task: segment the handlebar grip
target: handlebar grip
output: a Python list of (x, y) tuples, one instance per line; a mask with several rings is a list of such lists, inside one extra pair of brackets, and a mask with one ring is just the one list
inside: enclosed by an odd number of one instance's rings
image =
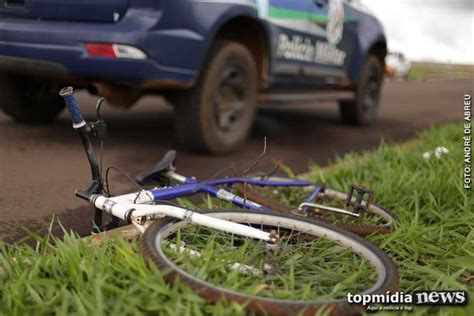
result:
[(86, 125), (86, 123), (82, 117), (76, 100), (73, 94), (73, 87), (69, 86), (61, 89), (60, 93), (59, 91), (60, 96), (64, 98), (67, 108), (70, 114), (71, 119), (73, 124), (73, 128), (80, 128)]

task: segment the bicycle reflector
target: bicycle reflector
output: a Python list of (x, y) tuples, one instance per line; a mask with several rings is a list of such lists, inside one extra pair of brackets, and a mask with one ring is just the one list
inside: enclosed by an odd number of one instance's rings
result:
[(147, 57), (145, 53), (139, 49), (135, 47), (125, 45), (106, 43), (86, 43), (85, 45), (88, 55), (94, 57), (122, 58), (141, 59), (146, 59)]

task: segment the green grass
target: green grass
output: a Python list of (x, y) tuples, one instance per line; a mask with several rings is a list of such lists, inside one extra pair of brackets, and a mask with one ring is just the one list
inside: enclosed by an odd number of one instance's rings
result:
[[(471, 191), (464, 190), (462, 184), (463, 153), (461, 124), (452, 124), (447, 126), (433, 129), (423, 134), (416, 140), (399, 147), (381, 145), (378, 150), (365, 154), (362, 160), (357, 154), (346, 155), (335, 162), (339, 167), (331, 168), (326, 172), (315, 166), (310, 166), (310, 179), (323, 181), (336, 188), (345, 188), (352, 182), (365, 184), (376, 191), (375, 201), (391, 210), (399, 216), (400, 222), (399, 228), (388, 236), (371, 236), (369, 239), (390, 254), (397, 264), (401, 277), (401, 288), (406, 292), (435, 289), (464, 289), (470, 291), (471, 302), (474, 292), (474, 281), (466, 282), (474, 273), (474, 199)], [(449, 149), (449, 154), (437, 159), (425, 160), (421, 158), (423, 152), (433, 149), (442, 145)], [(437, 312), (441, 314), (454, 314), (464, 312), (459, 309), (445, 308)], [(466, 315), (474, 315), (472, 304), (470, 314), (465, 309)]]
[[(472, 191), (465, 191), (462, 187), (462, 125), (458, 123), (435, 128), (418, 136), (415, 140), (401, 146), (382, 144), (378, 149), (362, 154), (349, 154), (337, 159), (330, 168), (323, 169), (316, 165), (310, 165), (308, 176), (312, 181), (323, 182), (336, 189), (346, 190), (350, 183), (360, 183), (368, 186), (376, 192), (375, 202), (388, 208), (399, 216), (400, 222), (396, 230), (392, 234), (369, 236), (370, 240), (388, 253), (395, 261), (401, 276), (401, 288), (405, 293), (417, 290), (447, 289), (454, 290), (463, 289), (470, 292), (470, 306), (466, 308), (427, 308), (415, 307), (415, 311), (406, 315), (473, 315), (474, 283), (474, 202)], [(137, 242), (128, 243), (120, 239), (110, 240), (96, 248), (70, 233), (62, 240), (36, 237), (37, 244), (35, 248), (20, 244), (12, 245), (0, 244), (0, 314), (13, 315), (70, 314), (87, 315), (116, 314), (204, 315), (245, 315), (241, 306), (224, 302), (215, 305), (206, 302), (182, 284), (166, 285), (161, 273), (155, 267), (147, 268), (140, 255)], [(441, 145), (447, 147), (450, 152), (438, 159), (423, 160), (422, 153)], [(203, 205), (211, 207), (216, 204), (207, 199)]]
[(474, 65), (461, 65), (453, 64), (455, 65), (443, 64), (431, 63), (413, 62), (408, 75), (410, 80), (442, 79), (459, 78), (474, 78)]

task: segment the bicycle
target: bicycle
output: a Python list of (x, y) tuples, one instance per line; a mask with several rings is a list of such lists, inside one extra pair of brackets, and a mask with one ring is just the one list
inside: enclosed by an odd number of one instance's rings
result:
[[(89, 135), (94, 135), (102, 140), (106, 132), (106, 124), (99, 115), (101, 100), (97, 104), (98, 120), (87, 124), (82, 117), (71, 87), (65, 87), (60, 92), (69, 111), (74, 128), (80, 136), (91, 170), (91, 183), (87, 188), (76, 190), (76, 196), (89, 202), (95, 209), (94, 222), (98, 230), (110, 228), (102, 224), (102, 212), (132, 224), (143, 233), (140, 250), (146, 260), (157, 265), (166, 275), (168, 281), (173, 282), (178, 279), (198, 292), (202, 297), (215, 302), (222, 298), (245, 305), (250, 311), (275, 315), (312, 314), (324, 310), (341, 316), (362, 311), (362, 306), (350, 305), (337, 292), (351, 290), (361, 294), (381, 294), (398, 289), (398, 273), (392, 261), (384, 252), (360, 237), (328, 224), (296, 216), (269, 211), (265, 212), (241, 209), (235, 210), (214, 210), (206, 213), (188, 209), (169, 202), (156, 199), (152, 191), (144, 190), (111, 197), (107, 192)], [(314, 264), (316, 259), (321, 259), (321, 265)], [(328, 275), (321, 274), (322, 269), (327, 271)]]
[[(238, 207), (248, 209), (265, 212), (272, 210), (284, 213), (313, 218), (319, 221), (331, 223), (339, 227), (362, 236), (378, 233), (389, 233), (397, 219), (389, 210), (373, 203), (373, 191), (362, 186), (353, 184), (347, 194), (312, 182), (273, 176), (275, 169), (269, 174), (259, 174), (248, 177), (230, 177), (203, 181), (199, 181), (192, 177), (187, 177), (177, 173), (175, 165), (176, 152), (172, 150), (167, 152), (156, 165), (140, 174), (135, 178), (141, 186), (159, 185), (164, 186), (150, 190), (155, 200), (167, 200), (202, 193), (208, 194), (213, 197), (229, 202)], [(295, 200), (296, 205), (292, 207), (278, 201), (277, 197), (286, 197), (296, 195), (304, 201)], [(294, 189), (300, 192), (286, 192), (276, 191), (277, 189), (284, 190)], [(370, 224), (359, 222), (361, 218), (372, 220)], [(176, 181), (179, 185), (171, 186), (172, 181)], [(357, 220), (351, 222), (351, 218)]]

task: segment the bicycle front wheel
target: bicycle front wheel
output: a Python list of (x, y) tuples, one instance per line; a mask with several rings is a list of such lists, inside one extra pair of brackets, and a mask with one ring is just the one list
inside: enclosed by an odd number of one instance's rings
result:
[(398, 288), (398, 273), (393, 263), (387, 255), (379, 249), (358, 236), (327, 224), (290, 215), (284, 215), (272, 212), (266, 213), (243, 210), (214, 210), (206, 213), (207, 215), (261, 229), (268, 232), (275, 231), (279, 237), (278, 247), (268, 246), (265, 242), (193, 225), (188, 222), (169, 218), (160, 220), (152, 224), (144, 233), (141, 246), (143, 256), (155, 264), (162, 270), (167, 272), (167, 280), (172, 281), (178, 279), (197, 291), (203, 297), (214, 302), (224, 297), (229, 301), (243, 304), (253, 312), (275, 315), (294, 315), (301, 312), (310, 315), (322, 310), (338, 315), (347, 315), (360, 312), (362, 307), (348, 304), (346, 294), (385, 294)]

